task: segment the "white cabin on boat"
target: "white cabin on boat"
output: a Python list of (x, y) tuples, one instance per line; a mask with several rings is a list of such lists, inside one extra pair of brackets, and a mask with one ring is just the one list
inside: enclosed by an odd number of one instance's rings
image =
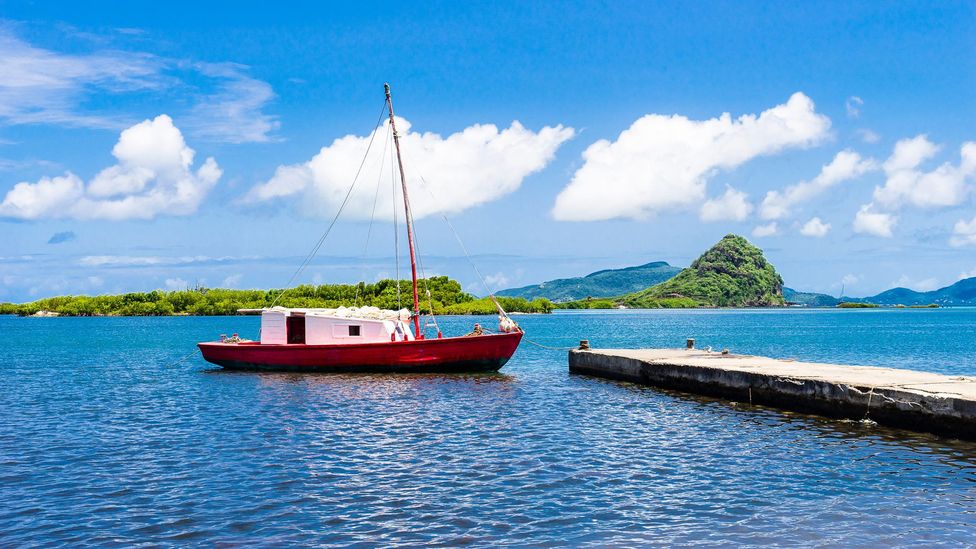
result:
[(309, 308), (293, 309), (277, 307), (261, 311), (260, 343), (273, 345), (282, 344), (304, 344), (317, 345), (388, 342), (395, 341), (409, 341), (415, 338), (409, 325), (410, 313), (405, 309), (398, 311), (380, 309), (375, 307), (324, 309)]

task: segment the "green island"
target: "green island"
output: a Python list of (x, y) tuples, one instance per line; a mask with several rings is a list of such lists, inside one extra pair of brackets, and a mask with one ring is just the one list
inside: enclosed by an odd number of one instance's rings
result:
[(611, 298), (587, 299), (557, 304), (559, 308), (573, 309), (630, 308), (685, 308), (708, 307), (777, 307), (786, 305), (783, 295), (783, 279), (765, 258), (761, 250), (739, 235), (729, 234), (672, 278), (639, 291)]
[(876, 308), (880, 307), (878, 304), (861, 302), (841, 302), (836, 305), (837, 308), (849, 309), (872, 308)]
[[(246, 290), (211, 288), (198, 288), (185, 290), (138, 292), (115, 295), (53, 297), (22, 304), (0, 303), (0, 314), (55, 316), (159, 316), (182, 315), (237, 315), (239, 309), (258, 309), (271, 306), (277, 298), (277, 305), (298, 308), (335, 308), (341, 306), (373, 306), (388, 309), (397, 309), (397, 282), (393, 280), (381, 280), (376, 283), (301, 285), (288, 290)], [(432, 303), (435, 315), (480, 315), (497, 313), (495, 306), (489, 298), (478, 298), (463, 291), (460, 283), (445, 276), (440, 276), (421, 281), (421, 310), (428, 312)], [(528, 299), (511, 297), (498, 297), (499, 302), (508, 313), (550, 313), (554, 306), (547, 298)], [(411, 300), (411, 285), (409, 281), (399, 281), (401, 305), (408, 308)], [(424, 287), (430, 289), (430, 302), (425, 298)]]

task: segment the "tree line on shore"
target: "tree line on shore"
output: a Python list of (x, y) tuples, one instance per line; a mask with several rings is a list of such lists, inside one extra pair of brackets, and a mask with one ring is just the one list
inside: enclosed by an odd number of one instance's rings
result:
[[(410, 308), (412, 304), (412, 288), (409, 281), (381, 280), (375, 283), (302, 285), (286, 290), (245, 290), (210, 288), (200, 288), (171, 291), (136, 292), (116, 295), (82, 296), (62, 296), (42, 299), (27, 303), (0, 303), (0, 314), (13, 314), (25, 316), (48, 312), (64, 316), (158, 316), (181, 315), (236, 315), (239, 309), (260, 309), (273, 305), (300, 308), (335, 308), (341, 306), (373, 306), (385, 309)], [(459, 282), (440, 275), (420, 282), (421, 310), (429, 313), (432, 305), (434, 314), (495, 314), (497, 310), (489, 298), (477, 298), (463, 291)], [(498, 297), (502, 307), (509, 312), (532, 313), (550, 313), (554, 305), (544, 297), (529, 301), (523, 298)]]

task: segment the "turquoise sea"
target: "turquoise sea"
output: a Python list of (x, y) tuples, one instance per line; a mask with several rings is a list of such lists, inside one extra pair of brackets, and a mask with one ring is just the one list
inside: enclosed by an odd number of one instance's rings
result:
[[(227, 373), (190, 354), (195, 342), (234, 332), (256, 338), (256, 317), (82, 318), (0, 318), (4, 355), (0, 368), (0, 546), (449, 546), (846, 545), (970, 546), (976, 539), (976, 443), (791, 413), (568, 374), (565, 354), (525, 342), (501, 374), (390, 376)], [(780, 357), (909, 368), (976, 376), (976, 309), (931, 310), (727, 310), (586, 312), (517, 317), (532, 342), (563, 348), (588, 338), (595, 347), (678, 347), (690, 336), (701, 346)], [(493, 318), (451, 317), (440, 319), (446, 334), (467, 331), (475, 321), (493, 325)]]

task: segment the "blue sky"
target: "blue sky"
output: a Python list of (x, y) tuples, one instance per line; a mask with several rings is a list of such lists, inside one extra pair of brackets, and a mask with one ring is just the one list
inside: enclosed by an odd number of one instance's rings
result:
[[(382, 83), (392, 82), (397, 114), (411, 124), (404, 141), (408, 172), (422, 173), (442, 202), (419, 205), (418, 233), (428, 272), (454, 276), (478, 293), (476, 278), (437, 211), (446, 208), (481, 270), (497, 288), (658, 260), (683, 266), (729, 231), (742, 234), (761, 247), (793, 288), (864, 296), (897, 285), (928, 290), (976, 274), (976, 144), (976, 47), (976, 14), (971, 3), (844, 4), (635, 3), (362, 3), (357, 6), (226, 4), (67, 5), (2, 2), (0, 32), (0, 256), (0, 300), (25, 300), (49, 295), (172, 288), (197, 283), (247, 288), (282, 286), (336, 211), (335, 193), (348, 187), (383, 102)], [(392, 226), (383, 219), (375, 224), (366, 261), (362, 261), (372, 187), (369, 183), (301, 280), (305, 282), (344, 282), (393, 274)]]

